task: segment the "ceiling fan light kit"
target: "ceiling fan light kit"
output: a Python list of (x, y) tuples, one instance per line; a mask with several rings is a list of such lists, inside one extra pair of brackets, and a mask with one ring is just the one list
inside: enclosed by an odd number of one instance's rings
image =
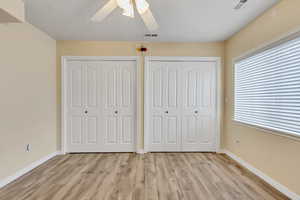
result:
[(135, 0), (136, 6), (139, 13), (140, 14), (144, 14), (149, 8), (149, 3), (145, 0)]
[(120, 8), (123, 9), (123, 15), (134, 18), (134, 3), (135, 3), (137, 11), (140, 13), (138, 14), (143, 14), (149, 9), (149, 5), (147, 1), (145, 0), (117, 0), (117, 3)]
[(118, 7), (122, 9), (123, 11), (122, 15), (127, 16), (133, 18), (135, 17), (134, 8), (135, 7), (142, 18), (145, 24), (150, 31), (154, 31), (158, 29), (158, 25), (154, 17), (151, 12), (149, 3), (145, 0), (108, 0), (110, 1), (99, 10), (96, 13), (90, 20), (99, 22), (103, 20), (105, 18), (114, 10)]
[(117, 4), (122, 10), (123, 8), (123, 15), (126, 16), (133, 18), (134, 18), (134, 8), (133, 4), (131, 0), (117, 0)]

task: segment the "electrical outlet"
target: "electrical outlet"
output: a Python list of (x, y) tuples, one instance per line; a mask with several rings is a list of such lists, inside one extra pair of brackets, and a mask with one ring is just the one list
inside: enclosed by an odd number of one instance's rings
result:
[(30, 144), (27, 144), (26, 147), (26, 152), (30, 152), (31, 148)]

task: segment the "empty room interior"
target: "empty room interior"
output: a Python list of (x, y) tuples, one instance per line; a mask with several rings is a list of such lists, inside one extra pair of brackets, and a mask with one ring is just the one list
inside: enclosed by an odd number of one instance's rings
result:
[(0, 65), (2, 70), (0, 80), (0, 200), (288, 200), (300, 200), (300, 0), (75, 0), (0, 0)]

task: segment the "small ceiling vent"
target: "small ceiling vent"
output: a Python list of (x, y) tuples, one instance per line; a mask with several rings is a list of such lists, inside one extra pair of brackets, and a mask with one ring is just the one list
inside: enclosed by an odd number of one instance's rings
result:
[(144, 36), (147, 38), (154, 38), (158, 37), (158, 34), (145, 34)]
[(238, 4), (233, 8), (236, 10), (238, 10), (244, 6), (244, 4), (249, 0), (240, 0)]

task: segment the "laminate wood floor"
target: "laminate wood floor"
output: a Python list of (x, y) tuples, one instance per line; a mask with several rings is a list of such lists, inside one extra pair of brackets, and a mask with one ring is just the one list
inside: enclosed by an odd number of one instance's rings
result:
[(152, 153), (141, 155), (126, 153), (105, 153), (103, 154), (72, 154), (57, 156), (32, 171), (19, 179), (0, 190), (0, 199), (3, 200), (224, 200), (275, 200), (288, 199), (277, 191), (224, 155), (211, 153)]

